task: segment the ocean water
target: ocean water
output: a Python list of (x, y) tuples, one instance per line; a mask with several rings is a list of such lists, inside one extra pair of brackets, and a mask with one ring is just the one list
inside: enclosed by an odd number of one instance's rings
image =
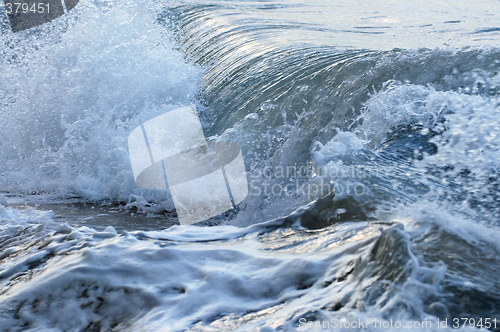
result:
[[(2, 5), (0, 11), (0, 331), (313, 331), (390, 330), (439, 331), (460, 329), (500, 331), (500, 245), (500, 133), (500, 1), (304, 1), (292, 0), (244, 1), (202, 0), (180, 1), (129, 1), (81, 0), (73, 10), (49, 23), (13, 34)], [(238, 143), (243, 153), (249, 188), (248, 197), (233, 210), (199, 224), (180, 227), (169, 190), (144, 190), (135, 185), (127, 144), (128, 135), (141, 124), (165, 112), (187, 105), (196, 105), (207, 140)]]

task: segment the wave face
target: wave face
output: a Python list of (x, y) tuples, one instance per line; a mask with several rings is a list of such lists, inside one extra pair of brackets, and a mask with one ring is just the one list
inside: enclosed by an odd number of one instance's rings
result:
[[(335, 323), (373, 320), (411, 322), (411, 330), (425, 330), (423, 322), (440, 331), (439, 321), (452, 330), (455, 318), (489, 319), (500, 324), (500, 289), (498, 285), (499, 188), (500, 154), (500, 50), (497, 46), (499, 4), (435, 4), (399, 1), (393, 5), (372, 2), (365, 4), (284, 1), (274, 2), (200, 1), (176, 3), (151, 2), (125, 3), (82, 1), (70, 13), (51, 23), (13, 35), (2, 18), (0, 157), (0, 325), (8, 331), (277, 331), (326, 330)], [(249, 195), (236, 209), (198, 226), (170, 226), (177, 222), (171, 197), (162, 190), (142, 190), (134, 184), (126, 142), (130, 132), (142, 123), (175, 108), (196, 103), (207, 140), (234, 142), (241, 147), (249, 182)], [(39, 202), (39, 209), (18, 206)]]

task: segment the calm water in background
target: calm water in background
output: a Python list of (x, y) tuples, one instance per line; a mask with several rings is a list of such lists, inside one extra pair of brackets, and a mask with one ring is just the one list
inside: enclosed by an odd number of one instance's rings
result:
[[(498, 45), (499, 1), (477, 1), (473, 2), (459, 1), (451, 3), (447, 1), (438, 1), (431, 3), (420, 1), (378, 1), (372, 2), (352, 1), (179, 1), (175, 4), (197, 12), (189, 14), (192, 19), (197, 18), (195, 25), (207, 24), (204, 28), (213, 28), (222, 33), (231, 31), (235, 38), (237, 30), (242, 38), (246, 36), (255, 41), (268, 41), (276, 46), (287, 46), (304, 44), (313, 45), (333, 46), (344, 49), (390, 50), (396, 48), (412, 49), (417, 48), (431, 48), (447, 46), (455, 47), (480, 46), (484, 44)], [(251, 48), (250, 53), (257, 51)]]
[[(465, 2), (221, 1), (131, 2), (83, 1), (68, 14), (51, 23), (12, 35), (5, 15), (1, 17), (0, 94), (0, 188), (2, 195), (0, 243), (0, 324), (5, 331), (285, 331), (304, 330), (303, 321), (360, 320), (429, 321), (437, 331), (437, 320), (460, 318), (499, 319), (500, 298), (498, 253), (499, 217), (498, 173), (499, 169), (500, 5), (498, 1)], [(238, 210), (197, 226), (169, 227), (177, 222), (169, 192), (139, 189), (134, 183), (127, 150), (127, 135), (140, 124), (173, 108), (196, 103), (208, 140), (230, 141), (240, 144), (248, 173), (250, 194)], [(304, 175), (279, 173), (289, 168), (314, 170)], [(327, 183), (328, 193), (316, 190)]]

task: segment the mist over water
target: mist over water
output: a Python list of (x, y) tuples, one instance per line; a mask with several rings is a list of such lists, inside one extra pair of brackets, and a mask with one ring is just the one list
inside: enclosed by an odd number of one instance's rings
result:
[[(135, 2), (81, 1), (75, 9), (52, 22), (13, 35), (6, 16), (1, 18), (0, 93), (0, 325), (7, 331), (273, 331), (314, 330), (314, 323), (366, 320), (428, 322), (433, 330), (452, 330), (455, 318), (473, 318), (465, 328), (475, 330), (480, 319), (499, 322), (500, 292), (497, 280), (500, 144), (499, 127), (500, 95), (499, 2), (427, 2), (221, 1)], [(249, 184), (249, 195), (237, 209), (195, 226), (179, 226), (169, 191), (140, 189), (134, 182), (127, 145), (128, 135), (142, 123), (171, 110), (195, 103), (208, 141), (234, 142), (241, 147)], [(447, 321), (447, 328), (438, 328), (438, 321)], [(413, 324), (411, 330), (430, 330)], [(496, 325), (483, 326), (490, 330), (500, 330)]]

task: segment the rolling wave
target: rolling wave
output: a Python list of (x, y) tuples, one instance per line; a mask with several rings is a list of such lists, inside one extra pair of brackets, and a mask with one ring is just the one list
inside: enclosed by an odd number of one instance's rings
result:
[[(0, 252), (0, 321), (7, 330), (158, 331), (193, 331), (224, 330), (287, 331), (302, 330), (304, 322), (371, 320), (430, 321), (447, 320), (449, 329), (454, 318), (499, 318), (500, 294), (498, 283), (498, 184), (499, 160), (500, 50), (494, 46), (451, 47), (441, 44), (447, 33), (435, 37), (435, 48), (361, 48), (356, 45), (381, 42), (396, 26), (370, 12), (369, 23), (335, 29), (323, 22), (314, 22), (291, 15), (297, 11), (318, 14), (325, 7), (285, 4), (217, 2), (211, 5), (124, 4), (85, 2), (64, 18), (18, 38), (2, 30), (1, 41), (5, 48), (1, 71), (0, 174)], [(236, 210), (205, 223), (217, 227), (171, 226), (176, 220), (171, 199), (160, 190), (141, 190), (134, 185), (126, 143), (128, 134), (141, 123), (180, 105), (196, 103), (208, 141), (230, 141), (242, 147), (251, 193)], [(76, 208), (85, 218), (61, 211), (51, 212), (3, 205), (30, 203), (93, 203), (92, 208)], [(81, 225), (104, 214), (109, 225), (118, 219), (117, 228)], [(166, 222), (139, 228), (140, 219), (160, 217)], [(402, 30), (427, 29), (423, 21)], [(443, 24), (452, 25), (462, 20), (444, 18)], [(130, 209), (141, 217), (124, 215), (122, 209)], [(470, 26), (452, 34), (482, 29)], [(338, 44), (338, 35), (353, 40)]]

